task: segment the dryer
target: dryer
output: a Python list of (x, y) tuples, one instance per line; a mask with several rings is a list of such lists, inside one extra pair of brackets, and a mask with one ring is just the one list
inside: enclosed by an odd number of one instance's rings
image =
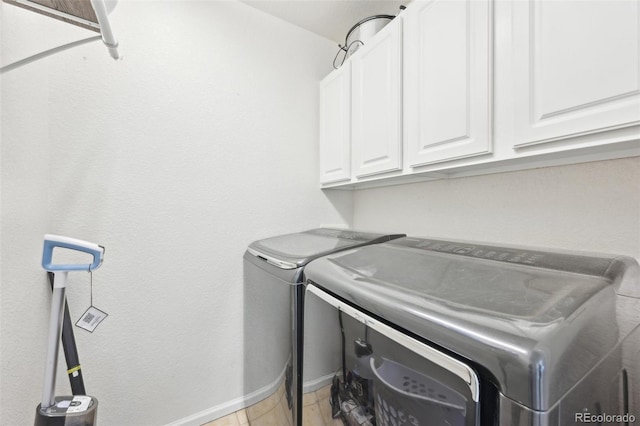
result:
[(284, 385), (285, 407), (292, 425), (301, 425), (302, 401), (302, 343), (303, 323), (305, 267), (312, 260), (325, 255), (366, 245), (385, 242), (405, 235), (397, 234), (383, 234), (324, 228), (320, 228), (301, 232), (277, 236), (256, 241), (250, 244), (243, 257), (244, 273), (245, 348), (244, 367), (244, 394), (250, 395), (249, 403), (256, 402), (277, 391), (280, 384)]
[(314, 352), (305, 351), (305, 368), (316, 359), (332, 360), (326, 374), (337, 371), (332, 391), (333, 411), (350, 425), (447, 425), (560, 426), (598, 421), (602, 424), (632, 424), (640, 419), (640, 269), (636, 260), (623, 256), (600, 255), (408, 237), (326, 256), (310, 263), (304, 272), (307, 278), (306, 312), (333, 307), (324, 324), (332, 333), (304, 333)]

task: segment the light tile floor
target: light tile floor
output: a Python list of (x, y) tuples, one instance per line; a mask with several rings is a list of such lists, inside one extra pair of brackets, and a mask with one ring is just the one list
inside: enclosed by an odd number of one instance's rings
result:
[(343, 422), (339, 419), (332, 419), (331, 414), (331, 409), (329, 401), (331, 385), (328, 385), (316, 391), (308, 393), (303, 396), (303, 426), (343, 426)]
[[(291, 426), (291, 419), (284, 393), (284, 386), (280, 386), (275, 393), (263, 400), (251, 406), (205, 424), (204, 426)], [(316, 391), (305, 394), (303, 401), (303, 426), (343, 426), (342, 420), (332, 419), (329, 401), (330, 385)]]

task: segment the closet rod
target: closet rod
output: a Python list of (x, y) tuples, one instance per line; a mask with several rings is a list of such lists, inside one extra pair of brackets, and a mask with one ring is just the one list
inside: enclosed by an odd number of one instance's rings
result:
[(57, 53), (63, 51), (88, 43), (99, 40), (102, 40), (102, 36), (94, 36), (92, 37), (76, 41), (44, 51), (4, 66), (0, 67), (0, 74), (4, 74), (4, 73), (28, 64), (30, 63), (49, 56)]

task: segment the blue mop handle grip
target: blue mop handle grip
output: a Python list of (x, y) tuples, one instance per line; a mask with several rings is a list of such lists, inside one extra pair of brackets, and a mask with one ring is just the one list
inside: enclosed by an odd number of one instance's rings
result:
[[(50, 272), (63, 271), (85, 271), (97, 269), (102, 264), (105, 248), (97, 244), (73, 238), (49, 234), (44, 235), (44, 245), (43, 250), (42, 265), (45, 270)], [(93, 256), (93, 262), (89, 264), (53, 264), (53, 251), (56, 247), (88, 253)]]

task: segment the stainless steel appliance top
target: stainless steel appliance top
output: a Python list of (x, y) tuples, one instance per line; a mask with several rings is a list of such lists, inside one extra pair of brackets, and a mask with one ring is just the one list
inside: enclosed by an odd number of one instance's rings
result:
[(349, 248), (386, 241), (403, 236), (398, 234), (389, 235), (325, 228), (319, 228), (297, 233), (287, 234), (256, 241), (249, 245), (248, 251), (255, 256), (262, 257), (270, 263), (283, 269), (291, 269), (303, 266), (315, 258)]
[(489, 370), (504, 395), (534, 410), (548, 410), (636, 327), (640, 324), (640, 268), (633, 258), (544, 251), (535, 249), (491, 246), (472, 243), (410, 238), (401, 238), (386, 243), (340, 252), (311, 262), (305, 269), (307, 279), (320, 287), (398, 327), (409, 331)]

